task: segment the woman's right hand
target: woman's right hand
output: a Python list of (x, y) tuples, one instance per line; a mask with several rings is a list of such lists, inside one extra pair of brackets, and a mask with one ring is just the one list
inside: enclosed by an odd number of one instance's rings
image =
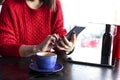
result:
[(36, 49), (38, 49), (38, 51), (48, 51), (52, 49), (55, 45), (55, 42), (59, 39), (59, 35), (55, 34), (51, 35), (48, 35), (46, 39), (40, 44), (36, 46)]
[(48, 35), (44, 41), (38, 45), (22, 45), (20, 48), (20, 56), (23, 57), (28, 57), (32, 55), (38, 53), (36, 52), (44, 51), (48, 51), (52, 49), (55, 45), (55, 43), (59, 38), (60, 37), (56, 34), (52, 34), (54, 35)]

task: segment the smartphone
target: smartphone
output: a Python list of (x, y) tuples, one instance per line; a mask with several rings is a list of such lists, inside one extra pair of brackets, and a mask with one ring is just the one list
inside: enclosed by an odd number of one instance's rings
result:
[(69, 41), (70, 39), (70, 38), (73, 32), (75, 32), (77, 37), (79, 33), (85, 29), (85, 27), (77, 26), (76, 25), (73, 29), (68, 32), (66, 36)]

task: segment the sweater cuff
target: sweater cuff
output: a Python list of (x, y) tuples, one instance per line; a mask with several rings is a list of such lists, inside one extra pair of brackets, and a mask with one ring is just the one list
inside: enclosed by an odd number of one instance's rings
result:
[(13, 57), (11, 56), (16, 57), (21, 57), (19, 49), (21, 48), (19, 47), (23, 44), (2, 44), (0, 45), (0, 49), (1, 55), (4, 57), (9, 56)]
[(19, 44), (17, 47), (17, 49), (18, 57), (22, 57), (20, 53), (20, 47), (24, 44)]

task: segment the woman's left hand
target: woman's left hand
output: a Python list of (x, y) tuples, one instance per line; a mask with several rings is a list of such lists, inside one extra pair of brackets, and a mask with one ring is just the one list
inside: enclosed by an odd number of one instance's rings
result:
[(74, 48), (75, 43), (77, 38), (75, 33), (73, 32), (69, 41), (64, 35), (56, 44), (57, 48), (62, 51), (68, 52), (68, 53), (72, 51)]

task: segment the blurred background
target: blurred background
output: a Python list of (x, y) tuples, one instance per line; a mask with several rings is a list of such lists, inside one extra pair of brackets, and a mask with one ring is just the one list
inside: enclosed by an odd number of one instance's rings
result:
[[(78, 59), (83, 58), (81, 59), (85, 61), (89, 60), (93, 60), (91, 61), (97, 63), (99, 62), (101, 57), (102, 39), (103, 35), (105, 31), (105, 25), (107, 24), (111, 24), (111, 34), (114, 39), (115, 34), (116, 36), (116, 29), (115, 25), (120, 25), (120, 4), (119, 6), (120, 0), (60, 0), (62, 5), (63, 12), (64, 18), (65, 27), (69, 32), (75, 25), (79, 26), (83, 26), (87, 28), (86, 29), (80, 33), (77, 39), (76, 45), (75, 46), (75, 50), (73, 54), (71, 54), (75, 59), (78, 58)], [(111, 48), (111, 53), (112, 51), (112, 46)], [(113, 43), (113, 39), (112, 40), (112, 45)]]

